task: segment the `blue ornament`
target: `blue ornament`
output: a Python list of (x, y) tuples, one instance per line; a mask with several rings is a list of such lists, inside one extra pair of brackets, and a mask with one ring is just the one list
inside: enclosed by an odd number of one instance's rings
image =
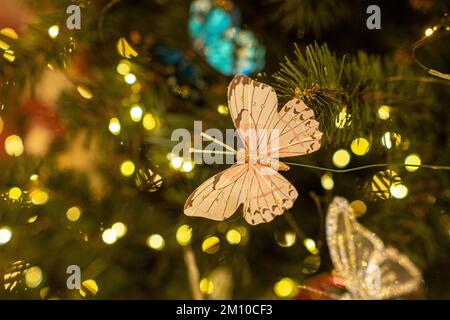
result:
[(228, 76), (236, 74), (243, 74), (248, 75), (252, 73), (261, 71), (264, 67), (265, 63), (265, 49), (257, 40), (254, 34), (250, 31), (240, 29), (241, 19), (241, 11), (230, 1), (225, 1), (223, 6), (215, 4), (213, 0), (194, 0), (191, 4), (190, 11), (189, 30), (193, 43), (194, 49), (204, 55), (207, 62), (215, 69), (221, 73)]

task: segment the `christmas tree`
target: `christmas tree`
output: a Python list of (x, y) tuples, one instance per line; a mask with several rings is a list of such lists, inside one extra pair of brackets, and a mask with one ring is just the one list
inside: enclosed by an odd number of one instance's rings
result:
[[(450, 211), (449, 163), (450, 131), (448, 125), (450, 24), (445, 0), (408, 0), (373, 3), (368, 1), (256, 0), (63, 0), (3, 0), (0, 7), (0, 249), (1, 299), (326, 299), (347, 288), (353, 275), (342, 274), (333, 256), (332, 233), (328, 218), (335, 196), (346, 197), (350, 223), (358, 223), (377, 235), (386, 246), (394, 247), (420, 271), (421, 284), (404, 293), (401, 298), (450, 299)], [(249, 198), (243, 195), (243, 205), (229, 219), (212, 219), (184, 213), (186, 200), (199, 185), (230, 165), (195, 163), (194, 158), (174, 152), (176, 128), (193, 134), (196, 120), (202, 122), (202, 132), (215, 127), (224, 133), (235, 126), (227, 88), (235, 75), (242, 74), (275, 89), (279, 109), (291, 101), (302, 101), (318, 123), (320, 147), (316, 152), (285, 160), (291, 169), (280, 173), (299, 193), (294, 203), (272, 220), (253, 225), (242, 213)], [(358, 258), (358, 264), (369, 264), (369, 258)], [(385, 248), (376, 252), (385, 259)]]

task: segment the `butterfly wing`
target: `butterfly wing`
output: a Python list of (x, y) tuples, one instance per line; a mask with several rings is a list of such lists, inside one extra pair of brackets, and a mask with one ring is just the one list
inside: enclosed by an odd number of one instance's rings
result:
[(258, 146), (263, 139), (268, 137), (267, 133), (273, 128), (273, 120), (277, 113), (278, 101), (277, 96), (273, 88), (265, 84), (261, 83), (243, 75), (236, 75), (230, 83), (228, 89), (228, 105), (233, 122), (245, 146), (249, 152), (257, 152)]
[(384, 246), (381, 240), (373, 233), (358, 224), (352, 213), (347, 200), (341, 197), (335, 197), (329, 207), (326, 219), (326, 230), (328, 247), (330, 252), (331, 259), (335, 268), (339, 275), (344, 281), (346, 288), (351, 292), (353, 296), (363, 297), (367, 294), (363, 279), (367, 272), (368, 265), (367, 261), (371, 258), (374, 252), (383, 250)]
[(276, 171), (268, 167), (257, 164), (249, 164), (250, 167), (246, 183), (248, 186), (246, 199), (243, 210), (244, 217), (248, 223), (254, 225), (262, 223), (266, 223), (272, 220), (277, 216), (282, 215), (284, 211), (290, 209), (298, 196), (298, 192), (292, 184)]
[(245, 182), (249, 172), (249, 164), (236, 164), (208, 179), (195, 190), (188, 198), (185, 203), (184, 209), (184, 213), (189, 216), (197, 216), (219, 221), (224, 220), (232, 215), (236, 211), (240, 204), (244, 202), (247, 194), (247, 190), (248, 186)]
[(312, 109), (308, 108), (302, 100), (294, 98), (287, 102), (280, 111), (276, 115), (273, 124), (273, 128), (270, 136), (268, 140), (268, 152), (270, 157), (280, 158), (287, 157), (299, 156), (311, 153), (317, 151), (321, 145), (320, 141), (323, 134), (319, 129), (319, 123), (315, 119), (314, 113)]
[(422, 281), (421, 273), (418, 269), (407, 256), (402, 254), (392, 247), (389, 247), (378, 253), (374, 254), (369, 264), (377, 267), (371, 269), (366, 277), (369, 296), (374, 299), (387, 299), (409, 293), (417, 289), (420, 285)]

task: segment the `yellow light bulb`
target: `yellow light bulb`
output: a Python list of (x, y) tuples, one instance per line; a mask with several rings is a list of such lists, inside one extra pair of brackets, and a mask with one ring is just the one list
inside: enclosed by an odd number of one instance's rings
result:
[(76, 207), (72, 207), (68, 209), (66, 213), (66, 216), (68, 220), (73, 222), (77, 221), (80, 217), (81, 216), (81, 212), (80, 208)]
[(116, 242), (117, 240), (117, 234), (115, 230), (111, 229), (105, 229), (102, 234), (102, 238), (103, 242), (109, 245), (110, 245)]
[(294, 292), (294, 290), (295, 284), (293, 280), (289, 278), (283, 278), (277, 282), (274, 287), (274, 291), (277, 296), (282, 297), (287, 297), (291, 296)]
[(8, 195), (9, 199), (14, 200), (19, 200), (22, 195), (22, 191), (21, 189), (17, 187), (14, 187), (9, 190)]
[(214, 288), (214, 283), (211, 281), (205, 278), (201, 280), (199, 284), (200, 291), (205, 294), (210, 294), (213, 292)]
[(326, 190), (332, 190), (334, 187), (334, 181), (330, 174), (323, 174), (321, 178), (321, 183), (322, 187)]
[(367, 206), (366, 205), (363, 201), (359, 200), (355, 200), (350, 203), (350, 206), (353, 211), (353, 214), (357, 217), (359, 217), (365, 214), (367, 210)]
[(125, 160), (121, 165), (120, 170), (123, 176), (129, 177), (129, 176), (133, 175), (133, 174), (135, 170), (135, 166), (133, 162), (129, 160)]
[(185, 161), (187, 162), (184, 162), (182, 166), (182, 170), (187, 173), (192, 171), (194, 167), (194, 163), (190, 161)]
[(128, 84), (133, 84), (135, 83), (137, 79), (135, 75), (133, 73), (129, 73), (124, 76), (125, 83), (126, 82)]
[(152, 130), (156, 128), (156, 120), (152, 114), (146, 114), (143, 119), (142, 124), (143, 122), (143, 127), (147, 130)]
[(10, 227), (6, 226), (2, 226), (1, 228), (0, 226), (0, 245), (3, 245), (9, 242), (12, 237), (12, 230)]
[(146, 242), (148, 247), (149, 247), (155, 250), (161, 250), (163, 249), (165, 245), (165, 241), (163, 237), (161, 235), (157, 234), (153, 234), (148, 237)]
[(433, 30), (432, 28), (428, 28), (426, 29), (424, 34), (426, 35), (424, 36), (428, 36), (427, 37), (432, 35), (434, 31)]
[(8, 155), (12, 157), (17, 157), (21, 155), (24, 151), (24, 146), (22, 140), (19, 136), (15, 135), (9, 135), (5, 140), (4, 144), (5, 150)]
[(127, 228), (125, 224), (121, 222), (117, 222), (113, 224), (111, 228), (116, 232), (117, 238), (122, 238), (127, 232)]
[(171, 161), (171, 166), (176, 169), (180, 168), (183, 164), (183, 159), (179, 157), (174, 157)]
[(222, 104), (218, 105), (217, 109), (219, 114), (223, 115), (227, 115), (229, 114), (229, 110), (227, 106)]
[(42, 205), (48, 202), (49, 197), (48, 193), (44, 190), (40, 189), (36, 189), (32, 191), (30, 195), (32, 203), (36, 205)]
[(333, 155), (332, 160), (334, 165), (339, 168), (343, 168), (347, 166), (349, 164), (351, 156), (349, 152), (347, 150), (343, 149), (338, 149)]
[(303, 243), (305, 247), (310, 253), (314, 254), (318, 254), (319, 252), (316, 246), (316, 244), (314, 240), (309, 238), (305, 238), (307, 239), (304, 239)]
[(54, 25), (52, 26), (48, 29), (48, 33), (51, 38), (54, 39), (57, 37), (58, 37), (60, 28), (59, 27), (58, 25)]
[(138, 122), (142, 119), (143, 112), (142, 108), (138, 105), (134, 105), (130, 110), (130, 116), (133, 121)]
[(121, 125), (119, 119), (115, 118), (111, 118), (109, 124), (109, 130), (113, 135), (117, 135), (120, 134), (121, 130)]
[(203, 252), (210, 254), (213, 254), (219, 251), (220, 247), (220, 241), (218, 237), (214, 236), (210, 236), (205, 239), (202, 244), (202, 248)]
[(229, 243), (233, 245), (236, 245), (240, 243), (242, 238), (242, 237), (239, 231), (235, 229), (231, 229), (227, 232), (226, 237), (226, 238)]
[(31, 288), (35, 288), (39, 286), (41, 283), (43, 279), (43, 275), (42, 271), (39, 267), (35, 266), (30, 268), (25, 272), (25, 282), (27, 286)]
[(351, 144), (351, 149), (354, 154), (359, 156), (363, 156), (364, 155), (369, 151), (370, 145), (369, 141), (365, 138), (361, 137), (354, 139)]
[(406, 197), (408, 194), (408, 189), (405, 185), (401, 184), (395, 184), (390, 187), (390, 192), (393, 197), (398, 199), (402, 199)]
[(192, 236), (192, 227), (186, 224), (181, 226), (177, 229), (176, 235), (176, 239), (179, 244), (183, 246), (185, 246), (189, 244), (191, 240)]
[(384, 120), (385, 120), (389, 119), (390, 115), (391, 108), (390, 107), (386, 105), (383, 105), (379, 107), (377, 112), (379, 119)]
[[(421, 159), (419, 155), (417, 154), (411, 154), (407, 156), (404, 162), (407, 165), (421, 165)], [(419, 167), (413, 166), (406, 166), (406, 170), (410, 172), (413, 172), (419, 169)]]
[(126, 60), (122, 60), (118, 65), (116, 69), (116, 70), (120, 75), (124, 76), (130, 73), (131, 69), (130, 63)]

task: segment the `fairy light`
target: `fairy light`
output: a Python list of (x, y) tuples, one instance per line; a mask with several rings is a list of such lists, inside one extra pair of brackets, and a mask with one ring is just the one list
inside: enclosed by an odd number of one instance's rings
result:
[(347, 166), (349, 164), (351, 156), (349, 152), (345, 149), (340, 149), (336, 151), (335, 151), (332, 157), (332, 161), (335, 166), (339, 168), (343, 168)]
[(30, 176), (29, 180), (33, 182), (35, 182), (39, 179), (39, 175), (38, 174), (34, 174)]
[(124, 76), (130, 73), (131, 69), (130, 63), (128, 61), (124, 60), (122, 60), (117, 66), (116, 70), (120, 75)]
[(275, 283), (274, 288), (274, 290), (275, 294), (279, 297), (287, 297), (291, 296), (294, 292), (295, 283), (292, 279), (285, 277)]
[(185, 161), (187, 162), (184, 162), (182, 166), (182, 170), (187, 173), (192, 171), (194, 167), (194, 163), (190, 161)]
[(40, 189), (36, 189), (31, 192), (30, 197), (33, 204), (38, 205), (43, 205), (48, 202), (49, 197), (48, 193), (44, 190)]
[(405, 198), (408, 194), (408, 189), (405, 185), (401, 184), (395, 184), (390, 187), (390, 192), (393, 197), (397, 199), (401, 199)]
[(321, 183), (322, 187), (326, 190), (332, 190), (334, 187), (334, 181), (330, 174), (326, 173), (327, 174), (322, 175), (321, 179)]
[(8, 155), (12, 157), (18, 157), (23, 154), (24, 150), (24, 147), (22, 139), (17, 135), (9, 135), (5, 140), (4, 144), (5, 150)]
[(362, 156), (366, 154), (369, 151), (370, 145), (369, 141), (365, 138), (364, 137), (361, 137), (354, 139), (351, 144), (351, 150), (355, 155)]
[(180, 157), (174, 157), (171, 161), (171, 166), (176, 169), (180, 168), (183, 164), (183, 159)]
[(116, 234), (118, 239), (122, 238), (127, 232), (127, 228), (125, 224), (121, 222), (117, 222), (112, 225), (111, 229), (115, 231)]
[(69, 221), (74, 222), (78, 220), (81, 216), (81, 209), (75, 206), (70, 208), (69, 208), (66, 213), (66, 216)]
[(111, 229), (105, 229), (102, 234), (102, 238), (103, 242), (109, 245), (114, 244), (117, 240), (117, 234), (115, 230)]
[(108, 127), (110, 132), (114, 135), (119, 135), (121, 131), (121, 125), (119, 119), (115, 118), (111, 118), (109, 122), (109, 126)]
[(26, 221), (29, 223), (34, 223), (36, 220), (37, 222), (38, 216), (39, 215), (35, 215), (31, 217)]
[(427, 37), (432, 35), (434, 31), (432, 28), (427, 28), (424, 33)]
[(391, 110), (390, 106), (384, 105), (383, 105), (379, 107), (377, 112), (378, 118), (382, 120), (386, 120), (389, 119)]
[(96, 281), (92, 279), (89, 279), (82, 282), (82, 288), (79, 289), (79, 292), (82, 297), (86, 297), (88, 292), (92, 294), (92, 295), (96, 295), (97, 294), (99, 289), (98, 285)]
[(218, 105), (217, 110), (219, 114), (223, 115), (227, 115), (229, 114), (229, 110), (227, 106), (223, 104), (219, 104), (221, 105)]
[(151, 114), (146, 114), (143, 119), (142, 122), (143, 126), (146, 130), (150, 131), (156, 128), (156, 121), (155, 117)]
[(125, 160), (121, 165), (120, 170), (122, 175), (126, 177), (132, 176), (135, 171), (135, 167), (134, 163), (130, 160)]
[(138, 122), (142, 119), (143, 112), (142, 108), (138, 105), (134, 105), (130, 110), (130, 116), (133, 121)]
[(214, 288), (214, 283), (210, 280), (206, 278), (205, 278), (201, 280), (199, 284), (200, 291), (205, 294), (210, 294), (213, 292)]
[(202, 251), (208, 254), (213, 254), (218, 252), (220, 248), (220, 240), (218, 237), (214, 236), (210, 236), (205, 239), (202, 244)]
[(176, 239), (179, 244), (183, 246), (189, 245), (192, 237), (192, 227), (186, 224), (181, 226), (177, 229), (176, 235)]
[(129, 73), (124, 76), (124, 77), (125, 82), (130, 85), (135, 83), (137, 79), (135, 75), (133, 73)]
[(367, 206), (366, 205), (363, 201), (359, 200), (355, 200), (350, 203), (350, 206), (353, 211), (353, 214), (357, 217), (359, 217), (365, 214), (367, 210)]
[(90, 90), (85, 87), (86, 86), (77, 86), (77, 90), (80, 95), (81, 96), (86, 99), (89, 100), (93, 98), (93, 95)]
[[(420, 165), (421, 163), (421, 159), (419, 155), (417, 154), (411, 154), (406, 157), (404, 162), (405, 164), (406, 165)], [(419, 167), (412, 166), (405, 166), (406, 170), (410, 172), (413, 172), (419, 169)]]
[(381, 144), (388, 149), (391, 149), (394, 145), (396, 146), (400, 145), (401, 141), (401, 137), (400, 134), (395, 133), (391, 132), (385, 132), (381, 140)]
[(316, 244), (314, 240), (309, 238), (305, 238), (307, 239), (304, 239), (303, 243), (305, 247), (310, 253), (314, 254), (318, 254), (319, 252), (316, 246)]
[(43, 279), (43, 274), (42, 270), (38, 267), (34, 266), (30, 268), (25, 272), (25, 281), (26, 285), (30, 288), (34, 288), (38, 287), (41, 283)]
[(147, 246), (155, 250), (162, 250), (165, 246), (165, 241), (163, 237), (161, 235), (157, 234), (153, 234), (149, 236), (148, 237), (146, 241)]
[(232, 245), (236, 245), (240, 243), (242, 238), (242, 237), (239, 231), (235, 229), (231, 229), (227, 232), (226, 237), (227, 241)]
[(14, 200), (14, 201), (19, 200), (22, 195), (22, 190), (18, 187), (14, 187), (9, 190), (8, 195), (9, 199)]
[(60, 29), (58, 25), (54, 25), (52, 26), (48, 29), (48, 33), (50, 37), (50, 38), (55, 39), (57, 37), (58, 37)]
[(351, 123), (351, 116), (347, 111), (347, 107), (344, 106), (340, 112), (337, 116), (335, 120), (335, 125), (336, 127), (341, 129), (346, 127), (350, 125)]
[(10, 227), (6, 226), (2, 226), (1, 228), (0, 226), (0, 245), (3, 245), (7, 243), (11, 240), (12, 236), (12, 230)]

